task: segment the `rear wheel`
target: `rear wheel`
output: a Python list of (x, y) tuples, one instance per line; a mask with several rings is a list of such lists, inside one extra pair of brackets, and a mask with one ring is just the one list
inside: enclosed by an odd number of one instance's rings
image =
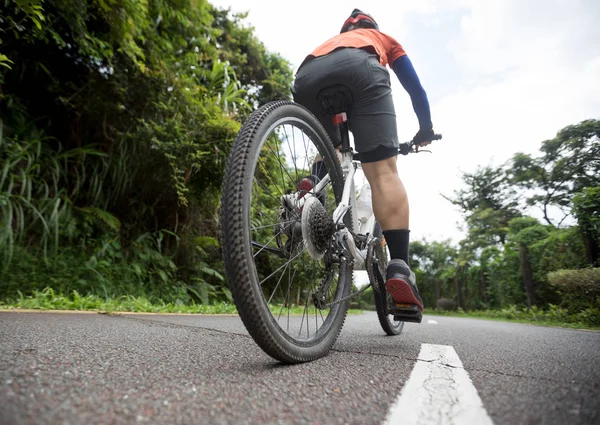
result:
[[(343, 175), (337, 155), (327, 134), (316, 118), (304, 108), (291, 102), (277, 101), (265, 105), (252, 114), (239, 132), (228, 159), (222, 196), (221, 219), (222, 245), (227, 279), (241, 319), (252, 337), (263, 350), (275, 359), (287, 363), (311, 361), (325, 355), (337, 339), (345, 319), (349, 301), (338, 302), (351, 290), (352, 265), (335, 259), (331, 246), (334, 226), (331, 216), (342, 197)], [(316, 199), (311, 192), (301, 197), (296, 184), (311, 172), (311, 166), (318, 154), (323, 160), (331, 179)], [(313, 297), (318, 291), (321, 304), (317, 307)]]
[[(382, 328), (389, 336), (399, 335), (402, 331), (404, 326), (404, 322), (394, 321), (393, 317), (390, 313), (390, 306), (393, 301), (385, 286), (385, 267), (380, 267), (383, 265), (387, 266), (388, 260), (387, 245), (384, 245), (381, 250), (377, 249), (374, 250), (375, 255), (373, 267), (376, 282), (373, 282), (374, 285), (378, 285), (378, 290), (374, 290), (375, 305), (379, 321)], [(377, 222), (372, 236), (378, 239), (378, 244), (383, 244), (383, 234), (380, 226)], [(383, 261), (377, 256), (383, 254)]]

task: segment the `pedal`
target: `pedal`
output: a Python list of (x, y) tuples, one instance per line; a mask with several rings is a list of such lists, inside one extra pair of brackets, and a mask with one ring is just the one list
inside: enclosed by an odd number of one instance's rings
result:
[(413, 304), (395, 304), (390, 307), (390, 312), (394, 317), (394, 321), (399, 321), (417, 323), (421, 323), (422, 319), (422, 313), (418, 306)]

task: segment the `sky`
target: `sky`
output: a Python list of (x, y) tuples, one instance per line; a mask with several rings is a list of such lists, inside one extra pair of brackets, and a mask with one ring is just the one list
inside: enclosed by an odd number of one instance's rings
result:
[[(400, 42), (413, 63), (429, 98), (435, 132), (442, 133), (444, 139), (431, 145), (432, 154), (425, 153), (398, 158), (398, 169), (408, 194), (411, 211), (411, 239), (443, 240), (448, 238), (457, 243), (463, 236), (461, 215), (441, 194), (450, 196), (461, 187), (461, 173), (474, 171), (479, 166), (502, 164), (518, 152), (536, 154), (543, 140), (552, 139), (561, 128), (591, 118), (600, 118), (600, 0), (405, 0), (398, 2), (387, 0), (305, 0), (295, 5), (279, 0), (208, 0), (215, 6), (249, 12), (246, 22), (270, 51), (278, 53), (290, 61), (295, 71), (306, 55), (320, 44), (338, 33), (342, 24), (355, 7), (373, 15), (381, 30)], [(392, 86), (400, 141), (409, 141), (418, 129), (418, 123), (408, 95), (392, 73)], [(537, 211), (530, 211), (534, 216), (542, 217)]]

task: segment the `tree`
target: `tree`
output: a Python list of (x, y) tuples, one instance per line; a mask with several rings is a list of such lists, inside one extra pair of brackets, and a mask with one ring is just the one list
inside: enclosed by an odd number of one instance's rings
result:
[(516, 242), (519, 254), (520, 266), (522, 277), (523, 288), (527, 297), (527, 303), (529, 308), (536, 304), (535, 286), (533, 272), (529, 250), (531, 245), (547, 236), (547, 231), (535, 218), (529, 217), (523, 217), (512, 220), (509, 224), (510, 228), (511, 239)]
[(452, 279), (454, 275), (454, 258), (456, 255), (456, 248), (452, 246), (450, 240), (439, 242), (435, 241), (430, 243), (424, 240), (411, 242), (410, 251), (410, 260), (411, 266), (415, 271), (422, 297), (427, 305), (436, 305), (437, 300), (441, 298), (444, 291), (444, 283)]
[(230, 9), (220, 9), (212, 7), (211, 11), (214, 17), (213, 27), (217, 30), (216, 39), (217, 45), (221, 47), (219, 54), (220, 59), (231, 63), (243, 87), (248, 93), (247, 102), (259, 106), (273, 100), (288, 99), (292, 96), (290, 89), (293, 77), (290, 63), (279, 54), (267, 52), (265, 46), (254, 36), (252, 27), (242, 25), (249, 13), (232, 13)]
[(504, 244), (508, 228), (508, 223), (512, 218), (519, 217), (521, 214), (518, 208), (518, 198), (503, 168), (485, 167), (480, 167), (473, 173), (463, 173), (463, 181), (467, 188), (455, 191), (454, 198), (444, 196), (449, 201), (460, 208), (466, 222), (468, 233), (468, 239), (462, 244), (467, 244), (473, 249), (487, 246), (491, 244)]
[[(567, 126), (559, 132), (554, 139), (543, 141), (541, 149), (541, 155), (536, 157), (522, 153), (514, 154), (509, 169), (510, 179), (516, 185), (534, 193), (527, 197), (528, 205), (539, 207), (543, 213), (544, 219), (548, 224), (559, 227), (571, 213), (570, 209), (574, 194), (590, 187), (600, 186), (600, 120), (589, 119), (576, 125)], [(562, 213), (560, 218), (552, 220), (549, 210), (551, 206), (557, 207)]]
[[(288, 97), (293, 72), (286, 61), (266, 49), (240, 17), (231, 17), (229, 12), (215, 9), (205, 0), (102, 1), (98, 0), (4, 0), (0, 13), (0, 157), (5, 169), (17, 178), (0, 181), (0, 198), (9, 198), (18, 208), (18, 219), (2, 210), (2, 243), (9, 237), (36, 258), (38, 248), (51, 239), (66, 253), (71, 246), (85, 247), (73, 261), (73, 267), (88, 260), (102, 246), (119, 247), (111, 261), (133, 261), (134, 251), (168, 268), (153, 274), (172, 282), (173, 292), (203, 293), (204, 284), (224, 286), (215, 273), (207, 277), (205, 264), (219, 264), (218, 256), (200, 240), (215, 240), (218, 230), (217, 213), (226, 156), (249, 107), (273, 97)], [(27, 193), (27, 186), (38, 182), (37, 189)], [(169, 259), (161, 264), (153, 254)], [(102, 273), (110, 274), (112, 269), (107, 266)], [(178, 267), (171, 270), (171, 257)], [(32, 199), (19, 198), (24, 192)]]
[(588, 261), (590, 265), (600, 265), (600, 186), (582, 189), (582, 191), (574, 196), (573, 203), (573, 211), (579, 223), (579, 226), (583, 236)]
[(490, 271), (492, 262), (502, 253), (497, 246), (490, 246), (483, 249), (480, 254), (479, 260), (480, 266), (479, 274), (479, 279), (481, 287), (481, 292), (483, 303), (487, 306), (490, 302)]

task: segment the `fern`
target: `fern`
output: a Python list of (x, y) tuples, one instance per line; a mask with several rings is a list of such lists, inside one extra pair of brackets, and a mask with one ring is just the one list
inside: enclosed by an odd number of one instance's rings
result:
[(84, 215), (88, 215), (101, 222), (107, 226), (112, 230), (119, 232), (121, 225), (121, 223), (117, 217), (106, 211), (102, 209), (95, 207), (86, 207), (76, 208), (76, 210), (84, 214)]

